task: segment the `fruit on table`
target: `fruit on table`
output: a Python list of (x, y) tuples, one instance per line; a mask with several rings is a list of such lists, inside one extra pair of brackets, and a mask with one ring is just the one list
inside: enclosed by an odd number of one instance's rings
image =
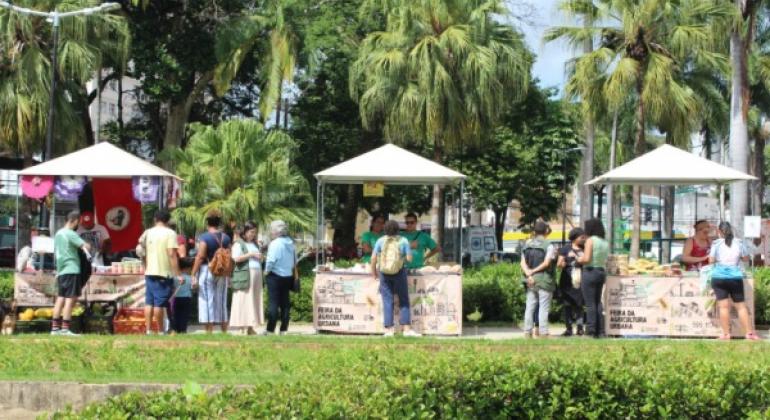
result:
[(40, 308), (36, 310), (35, 310), (33, 314), (34, 318), (39, 319), (51, 319), (53, 315), (53, 311), (52, 308)]
[(84, 308), (81, 306), (79, 305), (75, 307), (72, 312), (72, 316), (81, 316), (84, 312)]
[(24, 321), (31, 321), (34, 319), (35, 315), (35, 310), (30, 308), (29, 308), (19, 314), (19, 320)]

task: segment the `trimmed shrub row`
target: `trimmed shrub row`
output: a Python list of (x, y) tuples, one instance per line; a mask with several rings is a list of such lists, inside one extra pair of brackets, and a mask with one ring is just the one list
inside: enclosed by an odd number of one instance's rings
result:
[[(55, 419), (94, 418), (498, 418), (554, 418), (577, 419), (644, 418), (762, 418), (769, 415), (770, 361), (761, 343), (738, 348), (716, 343), (688, 346), (627, 346), (617, 343), (596, 346), (585, 342), (582, 346), (541, 345), (496, 352), (470, 347), (448, 351), (437, 350), (434, 346), (416, 347), (400, 345), (380, 346), (370, 351), (350, 351), (345, 366), (327, 366), (319, 361), (296, 381), (263, 383), (248, 389), (228, 389), (209, 396), (190, 385), (179, 391), (148, 395), (132, 393), (91, 406), (78, 413), (67, 411), (54, 415)], [(293, 367), (276, 362), (289, 371)]]

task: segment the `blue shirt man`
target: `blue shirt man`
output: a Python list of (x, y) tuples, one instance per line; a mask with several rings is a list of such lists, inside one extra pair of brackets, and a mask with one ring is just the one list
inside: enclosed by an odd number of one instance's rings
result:
[(296, 259), (295, 248), (293, 240), (287, 236), (279, 236), (269, 243), (266, 261), (266, 265), (265, 272), (274, 274), (283, 277), (288, 277), (293, 276), (293, 272)]

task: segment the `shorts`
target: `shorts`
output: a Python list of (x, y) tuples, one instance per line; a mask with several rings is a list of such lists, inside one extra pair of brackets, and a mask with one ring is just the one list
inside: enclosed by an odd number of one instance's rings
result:
[(712, 279), (712, 287), (718, 301), (731, 297), (734, 303), (740, 303), (745, 301), (743, 279)]
[(64, 274), (58, 276), (57, 279), (58, 286), (57, 295), (58, 297), (71, 298), (75, 298), (79, 297), (81, 293), (80, 284), (80, 274)]
[(146, 283), (145, 298), (145, 305), (153, 307), (162, 308), (167, 307), (170, 298), (173, 291), (173, 282), (171, 278), (156, 276), (145, 276)]

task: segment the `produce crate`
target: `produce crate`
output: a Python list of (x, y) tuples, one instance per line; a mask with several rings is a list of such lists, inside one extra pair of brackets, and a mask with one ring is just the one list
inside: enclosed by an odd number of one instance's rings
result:
[(28, 321), (23, 321), (17, 320), (14, 330), (14, 334), (28, 334), (45, 333), (49, 333), (51, 329), (51, 320), (39, 319)]
[[(97, 302), (92, 302), (87, 309), (87, 315), (84, 319), (84, 328), (85, 332), (93, 334), (113, 334), (113, 323), (115, 316), (116, 310), (114, 302), (103, 303)], [(103, 315), (105, 307), (109, 307), (108, 313), (112, 315)], [(98, 304), (102, 309), (98, 311), (93, 310)]]
[[(143, 309), (127, 308), (121, 308), (118, 312), (113, 321), (113, 329), (115, 334), (146, 334), (144, 311)], [(161, 331), (158, 327), (157, 322), (153, 322), (153, 329), (156, 331)]]

